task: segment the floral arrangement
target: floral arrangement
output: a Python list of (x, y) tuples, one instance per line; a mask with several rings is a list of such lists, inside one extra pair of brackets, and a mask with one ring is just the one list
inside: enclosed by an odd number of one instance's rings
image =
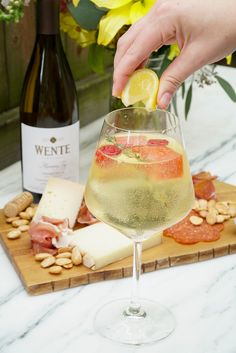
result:
[(0, 0), (0, 20), (3, 20), (8, 22), (12, 21), (16, 22), (20, 22), (19, 21), (23, 15), (24, 11), (24, 6), (26, 6), (29, 4), (30, 0)]
[[(61, 30), (64, 32), (82, 47), (89, 47), (88, 59), (91, 67), (95, 72), (100, 73), (104, 71), (104, 55), (106, 51), (115, 51), (116, 45), (119, 38), (129, 27), (141, 18), (146, 15), (156, 0), (60, 0), (60, 22)], [(211, 65), (203, 68), (192, 76), (191, 80), (182, 84), (181, 91), (181, 96), (185, 103), (185, 117), (187, 117), (191, 105), (193, 84), (197, 84), (199, 88), (217, 81), (231, 99), (236, 103), (236, 94), (233, 88), (230, 84), (217, 74), (216, 65)], [(25, 6), (29, 4), (30, 0), (0, 0), (0, 19), (8, 22), (13, 21), (18, 22), (23, 15)], [(179, 54), (179, 47), (175, 44), (169, 46), (165, 46), (153, 54), (153, 57), (161, 57), (161, 64), (156, 73), (160, 75), (171, 61)], [(177, 100), (175, 95), (172, 104), (172, 108), (177, 114)], [(228, 65), (231, 61), (231, 56), (226, 58)]]

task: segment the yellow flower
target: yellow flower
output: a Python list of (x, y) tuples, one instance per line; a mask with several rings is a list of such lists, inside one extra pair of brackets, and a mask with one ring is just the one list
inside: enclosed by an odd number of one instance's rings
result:
[(228, 55), (226, 58), (227, 65), (230, 65), (232, 60), (232, 55)]
[(117, 9), (113, 9), (108, 12), (100, 21), (99, 26), (98, 40), (97, 41), (99, 45), (103, 45), (105, 46), (109, 44), (115, 36), (120, 29), (125, 25), (130, 25), (131, 23), (129, 14), (130, 10), (130, 6), (129, 4), (124, 6)]
[(177, 44), (172, 44), (170, 47), (170, 51), (168, 57), (168, 59), (172, 61), (173, 59), (179, 55), (180, 51), (180, 50)]
[(66, 32), (69, 36), (70, 37), (80, 44), (81, 47), (85, 47), (96, 42), (96, 31), (88, 31), (81, 28), (78, 25), (71, 15), (67, 12), (68, 13), (60, 13), (60, 27), (62, 31)]
[(126, 25), (130, 25), (134, 23), (147, 14), (147, 13), (155, 2), (155, 0), (141, 0), (137, 1), (133, 0), (90, 0), (99, 7), (108, 8), (109, 10), (107, 14), (101, 18), (99, 25), (98, 44), (106, 46), (110, 43), (122, 27)]
[(133, 2), (135, 3), (131, 6), (130, 13), (131, 23), (133, 24), (146, 15), (155, 2), (155, 0), (143, 0), (145, 1), (141, 1)]
[[(168, 59), (172, 61), (172, 60), (180, 54), (180, 50), (177, 44), (174, 44), (170, 46), (170, 51), (168, 57)], [(226, 58), (227, 65), (230, 65), (232, 60), (232, 55), (228, 55)]]
[(79, 3), (80, 0), (72, 0), (72, 2), (75, 8), (76, 7), (77, 7)]
[(131, 0), (91, 0), (96, 6), (109, 9), (113, 9), (116, 8), (121, 7), (131, 2)]

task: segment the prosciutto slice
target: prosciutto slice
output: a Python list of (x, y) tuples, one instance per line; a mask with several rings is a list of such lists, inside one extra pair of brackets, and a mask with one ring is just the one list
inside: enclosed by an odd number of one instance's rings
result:
[(53, 244), (53, 239), (59, 241), (60, 238), (65, 231), (69, 230), (68, 225), (68, 219), (60, 220), (42, 216), (39, 220), (32, 221), (29, 229), (29, 233), (31, 237), (32, 247), (35, 253), (43, 252), (47, 252), (53, 254), (55, 254), (57, 251), (56, 247)]
[(86, 205), (84, 200), (83, 200), (79, 213), (77, 220), (77, 222), (81, 224), (85, 224), (90, 225), (98, 222), (98, 220), (91, 214)]

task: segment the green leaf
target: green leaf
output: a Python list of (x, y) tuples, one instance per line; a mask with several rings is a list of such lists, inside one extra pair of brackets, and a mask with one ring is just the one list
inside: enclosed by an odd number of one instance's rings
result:
[(97, 29), (100, 20), (102, 16), (106, 14), (108, 10), (99, 8), (89, 0), (80, 0), (80, 1), (77, 7), (73, 7), (75, 6), (71, 2), (67, 5), (70, 12), (73, 17), (80, 27), (81, 27), (86, 30), (93, 30)]
[(167, 68), (171, 62), (167, 57), (166, 55), (165, 57), (162, 64), (160, 71), (160, 77), (162, 74)]
[(188, 114), (190, 109), (192, 98), (192, 84), (191, 84), (188, 90), (185, 103), (185, 120), (187, 120)]
[[(160, 49), (156, 52), (153, 52), (150, 57), (150, 59), (148, 63), (148, 67), (156, 72), (159, 77), (161, 77), (161, 76), (164, 71), (168, 66), (170, 64), (170, 60), (168, 58), (169, 48), (165, 46), (164, 45), (164, 50)], [(161, 59), (162, 57), (162, 62), (158, 62), (159, 57)]]
[(160, 78), (162, 74), (167, 68), (171, 62), (168, 58), (168, 51), (166, 51), (165, 54), (164, 58), (162, 62), (162, 64), (158, 73), (158, 74)]
[(176, 94), (175, 94), (172, 99), (172, 104), (174, 111), (175, 115), (178, 116), (177, 102), (177, 98)]
[(89, 64), (91, 68), (94, 72), (99, 73), (99, 74), (104, 73), (105, 66), (104, 61), (104, 55), (106, 48), (95, 43), (89, 46), (88, 59)]
[(181, 86), (182, 98), (183, 99), (184, 99), (185, 93), (185, 82), (183, 82)]
[(230, 84), (230, 83), (225, 80), (221, 77), (217, 75), (215, 76), (217, 80), (221, 86), (233, 102), (236, 102), (236, 94), (234, 89)]

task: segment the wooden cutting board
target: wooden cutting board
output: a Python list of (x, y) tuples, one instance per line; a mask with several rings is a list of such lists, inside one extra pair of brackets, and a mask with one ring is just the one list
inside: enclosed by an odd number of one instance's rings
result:
[[(23, 234), (20, 239), (13, 240), (9, 240), (6, 235), (10, 227), (6, 222), (2, 210), (0, 210), (0, 239), (3, 247), (16, 270), (25, 288), (29, 294), (36, 295), (55, 291), (63, 289), (110, 279), (116, 279), (131, 276), (132, 272), (132, 257), (129, 257), (105, 267), (99, 270), (93, 271), (81, 265), (68, 270), (64, 269), (61, 275), (52, 275), (48, 273), (47, 269), (42, 269), (39, 263), (35, 261), (30, 245), (30, 238), (28, 234)], [(174, 266), (193, 263), (211, 259), (230, 254), (236, 253), (236, 227), (233, 220), (225, 222), (225, 227), (220, 239), (216, 242), (204, 243), (200, 243), (192, 245), (184, 245), (176, 243), (173, 239), (164, 237), (161, 245), (152, 248), (143, 252), (143, 272), (149, 272)], [(236, 187), (225, 183), (216, 182), (217, 196), (218, 200), (229, 200), (236, 201)]]

